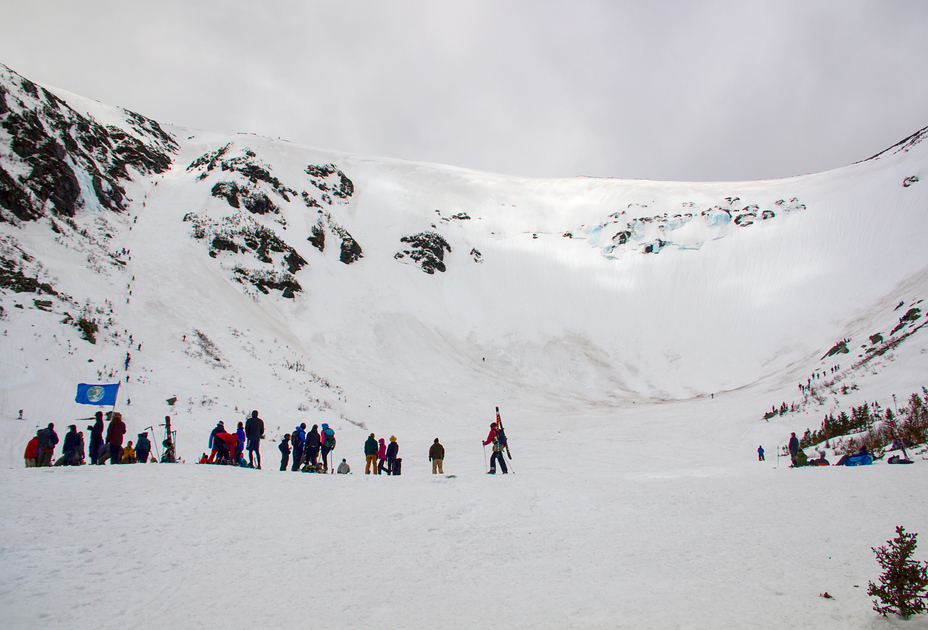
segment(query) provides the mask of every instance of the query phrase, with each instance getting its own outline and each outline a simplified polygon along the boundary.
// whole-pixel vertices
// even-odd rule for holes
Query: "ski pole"
[[[485,460],[485,472],[488,472],[488,463],[486,453],[486,446],[484,443],[483,448],[483,449]]]

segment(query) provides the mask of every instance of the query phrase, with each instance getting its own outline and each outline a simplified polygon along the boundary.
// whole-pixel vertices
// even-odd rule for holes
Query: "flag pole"
[[[117,383],[117,389],[116,394],[114,398],[113,409],[112,414],[115,414],[116,407],[120,385],[120,383]]]

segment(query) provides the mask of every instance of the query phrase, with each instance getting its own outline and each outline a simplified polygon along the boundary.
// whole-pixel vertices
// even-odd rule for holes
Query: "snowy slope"
[[[88,601],[101,602],[118,560],[140,564],[118,591],[128,598],[123,612],[137,616],[154,602],[137,595],[152,587],[161,617],[206,623],[212,613],[182,593],[236,611],[234,625],[290,625],[293,612],[269,612],[287,601],[275,576],[297,582],[317,561],[334,571],[320,621],[351,628],[392,613],[408,627],[423,627],[441,608],[467,628],[497,618],[476,608],[496,598],[488,573],[512,576],[502,591],[527,610],[512,627],[695,626],[735,627],[755,615],[716,616],[725,604],[706,575],[718,575],[735,599],[756,600],[774,628],[790,617],[773,614],[783,593],[812,618],[854,628],[870,618],[865,597],[832,617],[810,590],[852,589],[869,569],[869,548],[892,535],[891,510],[918,529],[928,515],[890,471],[860,482],[854,470],[823,471],[811,488],[751,460],[759,443],[775,461],[776,446],[835,410],[918,391],[928,374],[922,301],[928,294],[928,145],[925,130],[877,157],[831,172],[766,182],[676,183],[612,179],[530,180],[433,165],[323,151],[247,134],[224,135],[168,126],[52,88],[39,88],[0,66],[0,160],[6,188],[0,188],[0,248],[8,278],[0,296],[0,483],[13,511],[2,523],[6,547],[0,610],[17,627],[27,626],[46,581],[24,577],[29,566],[48,567],[73,532],[82,542],[66,553],[63,582],[70,590],[82,579],[82,554],[104,558]],[[323,481],[192,466],[109,472],[110,468],[21,472],[22,449],[37,427],[53,420],[59,429],[95,410],[73,402],[77,382],[117,382],[130,437],[173,416],[182,457],[191,462],[205,450],[210,428],[259,408],[272,441],[302,422],[335,426],[340,444],[335,453],[359,469],[367,433],[399,437],[407,471],[390,490],[357,476]],[[498,404],[512,437],[517,475],[504,487],[485,477],[481,441]],[[830,585],[821,544],[833,516],[846,518],[842,489],[860,483],[858,494],[874,511],[859,523],[847,518],[837,534],[847,578]],[[25,124],[60,179],[79,183],[57,206],[43,194],[48,183],[16,148],[16,130]],[[104,526],[142,531],[146,551],[99,534],[80,506],[101,496],[127,507]],[[245,552],[255,532],[268,532],[253,567],[218,562],[226,581],[207,576],[218,544]],[[311,538],[324,531],[335,547],[287,560],[283,574],[274,573],[274,560],[306,526]],[[35,495],[55,503],[50,548],[26,545]],[[430,480],[425,453],[435,436],[445,444],[456,480]],[[264,580],[259,617],[224,589]],[[811,573],[782,565],[771,553],[787,546],[816,567]],[[355,590],[366,577],[399,566],[402,577],[384,587]],[[461,572],[459,586],[426,588],[423,582],[446,579],[434,559]],[[740,585],[746,566],[771,569],[773,579]],[[162,579],[140,569],[165,538],[173,540],[155,563]],[[782,513],[774,506],[761,515],[750,503],[783,505],[804,491],[810,494]],[[783,401],[798,410],[765,423],[763,413]],[[829,373],[808,396],[797,390],[817,370]],[[669,589],[688,600],[657,616]],[[514,555],[479,555],[489,538]],[[231,506],[214,497],[230,486],[243,491]],[[82,337],[81,323],[98,327],[93,344]],[[276,450],[269,440],[263,449],[273,471]],[[352,613],[356,597],[377,607]],[[643,553],[657,538],[661,560]],[[12,598],[19,583],[28,595],[23,605]],[[825,356],[844,338],[848,352]],[[49,627],[65,624],[58,607]],[[920,311],[896,328],[911,307]]]

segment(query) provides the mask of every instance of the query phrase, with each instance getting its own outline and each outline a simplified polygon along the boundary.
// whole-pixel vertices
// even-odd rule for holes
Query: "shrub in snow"
[[[879,548],[872,548],[880,565],[884,570],[880,577],[880,586],[870,582],[868,588],[868,595],[876,597],[874,601],[874,610],[885,616],[889,613],[896,613],[904,618],[926,611],[926,587],[928,587],[928,564],[910,559],[917,545],[917,534],[907,534],[902,526],[896,526],[897,537]]]

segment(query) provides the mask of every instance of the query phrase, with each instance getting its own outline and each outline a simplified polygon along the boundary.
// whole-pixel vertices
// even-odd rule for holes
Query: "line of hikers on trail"
[[[337,468],[329,457],[336,445],[334,429],[327,424],[315,425],[307,432],[305,423],[300,423],[292,432],[284,435],[278,447],[281,453],[280,470],[325,473],[330,471],[347,474],[351,469],[344,457]],[[199,464],[231,465],[261,469],[260,441],[265,438],[265,424],[255,409],[245,422],[239,422],[234,433],[227,432],[223,421],[219,421],[210,434],[208,444],[210,455],[202,454]],[[90,434],[90,464],[101,465],[108,461],[112,464],[144,463],[157,461],[151,454],[152,447],[147,431],[140,433],[134,446],[131,440],[123,447],[123,441],[127,428],[120,412],[108,412],[110,420],[108,429],[104,425],[104,413],[99,411],[95,413],[96,424],[86,427]],[[402,461],[396,436],[378,439],[372,432],[362,446],[366,461],[365,474],[384,474],[396,476],[402,474]],[[37,435],[28,442],[24,456],[26,467],[52,466],[54,447],[60,442],[52,422],[46,428],[37,430]],[[490,424],[490,431],[483,445],[493,445],[488,474],[496,474],[497,463],[504,475],[509,473],[504,454],[511,457],[497,407],[497,421]],[[84,433],[71,424],[65,438],[61,456],[54,465],[81,465],[86,463]],[[433,474],[443,474],[444,447],[436,437],[427,452]],[[164,445],[171,457],[162,461],[175,461],[169,438]],[[248,450],[248,462],[243,456]],[[169,428],[170,417],[165,418]]]
[[[107,460],[112,464],[148,463],[152,448],[147,431],[138,434],[135,444],[130,439],[123,448],[123,439],[126,433],[126,426],[119,411],[112,414],[104,439],[104,426],[103,413],[98,411],[95,415],[95,424],[87,427],[90,437],[89,448],[85,448],[84,431],[78,431],[75,424],[69,425],[69,429],[64,438],[61,456],[55,461],[53,455],[59,439],[52,423],[37,431],[36,435],[27,444],[24,457],[26,467],[73,466],[86,464],[85,449],[92,465],[103,465]]]

